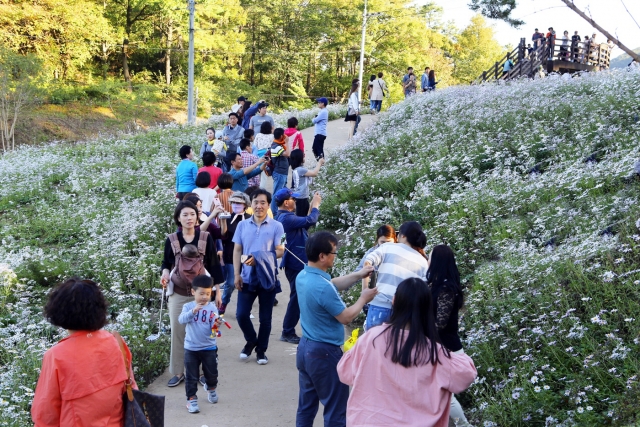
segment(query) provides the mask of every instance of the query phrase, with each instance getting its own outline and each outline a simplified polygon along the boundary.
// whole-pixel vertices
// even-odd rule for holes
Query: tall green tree
[[[494,30],[481,15],[478,14],[472,17],[471,22],[456,38],[455,48],[453,52],[453,56],[455,67],[453,75],[457,80],[463,83],[469,83],[473,81],[484,71],[489,68],[505,54],[505,48],[499,45],[495,37]]]
[[[114,35],[111,27],[96,4],[85,0],[70,0],[63,2],[52,0],[40,0],[36,2],[23,0],[0,0],[0,44],[20,54],[33,54],[42,60],[44,67],[50,71],[54,77],[66,78],[74,76],[99,53],[101,41],[111,39]]]

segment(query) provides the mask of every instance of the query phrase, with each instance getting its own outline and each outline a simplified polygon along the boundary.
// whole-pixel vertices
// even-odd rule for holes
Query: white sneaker
[[[197,399],[194,398],[194,399],[187,400],[187,404],[186,406],[190,414],[191,413],[196,413],[200,412]]]
[[[208,400],[209,402],[214,404],[218,402],[218,396],[216,390],[211,390],[213,391],[208,391]]]

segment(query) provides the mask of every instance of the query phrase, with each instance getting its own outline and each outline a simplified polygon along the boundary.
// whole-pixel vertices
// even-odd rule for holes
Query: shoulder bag
[[[118,342],[124,361],[127,374],[127,379],[125,383],[126,390],[123,395],[124,417],[124,427],[164,427],[164,415],[165,397],[135,390],[131,388],[132,381],[129,368],[130,366],[124,346],[124,343],[119,333],[114,331],[112,333]]]

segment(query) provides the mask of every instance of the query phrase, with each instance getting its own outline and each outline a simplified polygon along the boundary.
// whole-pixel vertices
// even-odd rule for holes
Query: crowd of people
[[[606,43],[597,41],[597,34],[595,33],[581,37],[578,31],[574,31],[574,35],[569,35],[569,31],[565,30],[562,35],[558,37],[553,27],[549,27],[546,34],[540,31],[536,28],[531,39],[534,46],[528,44],[525,54],[527,59],[535,59],[536,55],[550,59],[555,59],[584,64],[588,64],[599,65],[601,48],[609,53],[615,48],[615,44],[609,38]]]
[[[186,145],[179,148],[180,161],[176,168],[176,205],[173,216],[175,231],[165,238],[160,282],[166,293],[171,337],[168,387],[184,384],[187,412],[199,412],[198,388],[201,384],[211,405],[218,402],[218,329],[228,321],[223,318],[236,292],[235,318],[246,343],[237,355],[242,360],[267,365],[274,306],[283,287],[278,272],[284,270],[290,293],[279,340],[298,346],[296,358],[299,392],[296,427],[312,426],[321,401],[325,426],[366,426],[374,418],[377,424],[446,426],[450,417],[459,425],[469,425],[453,393],[461,393],[473,382],[477,374],[472,360],[464,354],[458,332],[458,313],[463,304],[463,293],[453,251],[446,245],[435,246],[427,255],[425,234],[418,222],[404,222],[397,232],[391,224],[377,228],[374,247],[367,251],[354,273],[334,278],[328,273],[338,257],[338,239],[332,233],[321,231],[309,234],[320,218],[322,196],[311,191],[312,183],[324,165],[323,144],[326,137],[326,99],[320,97],[313,149],[317,162],[314,168],[305,167],[304,142],[295,117],[288,119],[288,129],[274,127],[263,102],[258,104],[249,129],[238,130],[242,98],[219,139],[210,128],[201,149],[202,168],[196,165],[193,148]],[[36,427],[62,425],[122,426],[122,395],[126,382],[134,386],[131,352],[103,327],[107,324],[107,304],[98,285],[88,280],[70,279],[50,293],[44,315],[52,324],[69,330],[69,335],[46,353],[31,412]],[[365,332],[350,351],[343,353],[344,328],[366,310]],[[360,284],[360,298],[349,307],[345,304],[339,292]],[[381,75],[372,81],[383,93],[386,86]],[[252,309],[256,300],[259,327],[254,328]],[[224,141],[225,157],[216,147],[217,141]],[[266,190],[266,179],[273,179],[273,192]]]
[[[402,79],[402,85],[405,98],[415,95],[417,91],[417,77],[414,72],[413,67],[408,67],[406,73]],[[420,84],[421,92],[427,92],[434,91],[438,82],[435,76],[435,71],[428,67],[426,67],[420,79]]]

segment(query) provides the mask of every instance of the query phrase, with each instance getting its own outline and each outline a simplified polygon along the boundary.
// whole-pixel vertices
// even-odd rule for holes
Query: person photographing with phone
[[[319,401],[324,405],[324,426],[344,427],[346,423],[346,416],[349,387],[341,382],[338,376],[337,365],[343,355],[341,348],[345,340],[344,326],[354,320],[362,310],[363,306],[374,298],[378,293],[378,289],[364,289],[359,298],[353,305],[347,307],[338,292],[346,289],[356,280],[365,278],[373,271],[373,267],[367,266],[356,272],[332,279],[327,272],[334,265],[337,255],[337,238],[331,233],[323,231],[314,234],[308,239],[304,249],[309,263],[297,276],[296,283],[302,330],[302,336],[296,354],[296,366],[299,372],[299,399],[296,420],[296,427],[312,427],[318,410]]]

